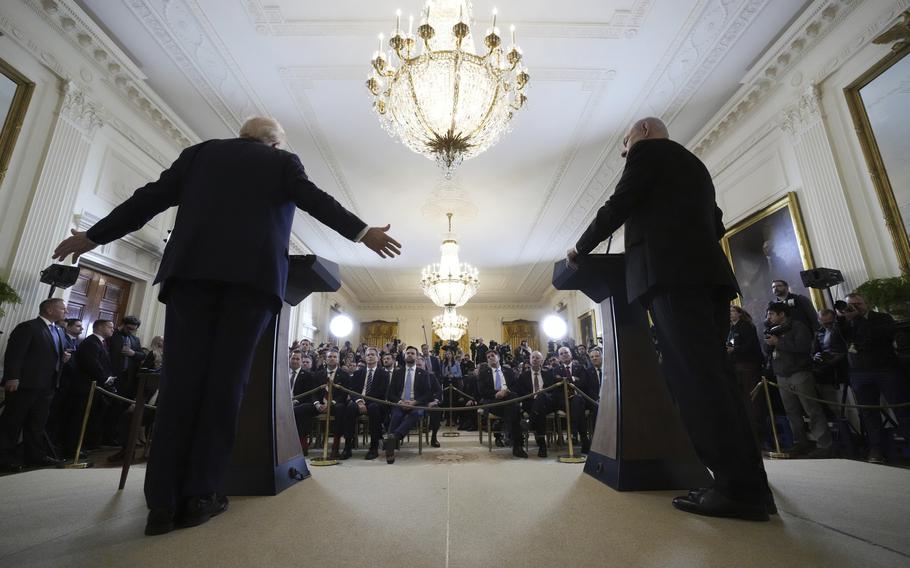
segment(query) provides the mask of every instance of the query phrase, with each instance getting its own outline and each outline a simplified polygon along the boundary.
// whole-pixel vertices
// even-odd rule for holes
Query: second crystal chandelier
[[[463,160],[478,155],[493,145],[508,128],[513,112],[522,108],[527,99],[523,91],[529,80],[527,70],[520,64],[522,53],[516,42],[513,25],[509,50],[504,50],[494,9],[491,28],[487,29],[484,41],[487,50],[485,56],[476,53],[469,23],[473,17],[470,0],[428,0],[417,33],[418,41],[413,32],[413,16],[409,17],[408,32],[404,33],[401,27],[401,11],[397,12],[396,29],[387,43],[399,62],[396,68],[384,50],[384,35],[379,35],[379,50],[373,54],[371,73],[365,85],[374,96],[374,107],[385,129],[414,151],[436,161],[448,176]]]

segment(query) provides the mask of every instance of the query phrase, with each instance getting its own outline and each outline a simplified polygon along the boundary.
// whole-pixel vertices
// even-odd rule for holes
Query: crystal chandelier
[[[455,307],[446,307],[441,315],[436,316],[432,318],[432,328],[438,337],[444,341],[458,341],[464,334],[467,330],[468,322],[467,318],[457,314]]]
[[[467,264],[459,261],[458,252],[459,248],[451,227],[452,213],[448,213],[449,232],[445,236],[441,246],[441,258],[439,263],[434,263],[427,266],[422,270],[420,285],[423,292],[436,306],[448,308],[461,307],[477,292],[479,281],[477,269]]]
[[[384,34],[379,36],[379,49],[372,58],[373,70],[365,84],[374,96],[373,106],[386,130],[414,151],[436,161],[448,176],[463,160],[476,156],[491,147],[508,128],[514,111],[521,109],[528,99],[523,92],[530,78],[526,68],[520,65],[522,52],[515,42],[515,28],[511,25],[511,44],[508,51],[504,50],[496,22],[497,12],[493,11],[492,24],[484,36],[486,54],[477,55],[471,31],[472,7],[470,0],[428,0],[416,33],[422,41],[420,50],[413,32],[413,16],[409,16],[409,26],[406,34],[401,31],[401,11],[397,11],[396,28],[388,43],[391,49],[389,56],[383,51]],[[397,58],[398,67],[391,65],[392,52]]]

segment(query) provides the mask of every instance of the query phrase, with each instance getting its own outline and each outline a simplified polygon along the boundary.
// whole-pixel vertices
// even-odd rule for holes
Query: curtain
[[[502,322],[502,343],[510,345],[514,354],[522,340],[526,340],[531,350],[540,350],[539,337],[539,329],[538,322],[525,320],[513,320],[515,321]]]
[[[398,323],[378,320],[367,322],[361,322],[360,341],[370,347],[374,347],[380,350],[384,349],[386,343],[390,343],[392,339],[398,336]]]

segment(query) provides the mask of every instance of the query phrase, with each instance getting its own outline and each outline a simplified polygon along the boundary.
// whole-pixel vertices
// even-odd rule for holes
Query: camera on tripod
[[[765,338],[773,337],[781,337],[792,329],[792,324],[788,322],[783,324],[773,326],[765,330],[764,333]]]

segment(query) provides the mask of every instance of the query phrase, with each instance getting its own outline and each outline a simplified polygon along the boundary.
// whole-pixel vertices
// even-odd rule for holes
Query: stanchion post
[[[770,396],[769,386],[767,378],[762,377],[762,381],[767,407],[768,407],[769,419],[776,451],[768,453],[769,457],[776,459],[783,458],[789,458],[790,455],[782,451],[780,447],[779,438],[776,426],[776,422],[773,408]]]
[[[326,408],[325,427],[325,432],[323,454],[321,458],[310,459],[311,465],[318,466],[328,466],[337,465],[340,461],[333,459],[329,459],[328,452],[330,422],[332,411],[332,400],[333,382],[330,378],[327,382]]]
[[[96,381],[92,381],[90,387],[79,437],[77,445],[73,459],[73,463],[64,465],[64,468],[69,469],[83,469],[89,467],[89,462],[79,462],[79,456],[81,451],[92,405],[96,385]]]
[[[559,457],[558,460],[561,463],[582,463],[586,461],[586,458],[581,456],[575,456],[574,453],[573,437],[571,423],[571,415],[568,391],[569,390],[568,381],[564,378],[563,384],[565,407],[567,439],[569,451],[568,455]]]
[[[453,411],[454,406],[453,402],[454,398],[454,387],[451,383],[448,387],[449,393],[449,422],[448,427],[450,428],[454,426],[454,415],[453,417],[454,409]],[[442,434],[443,437],[459,437],[460,433],[457,431],[447,431]]]

